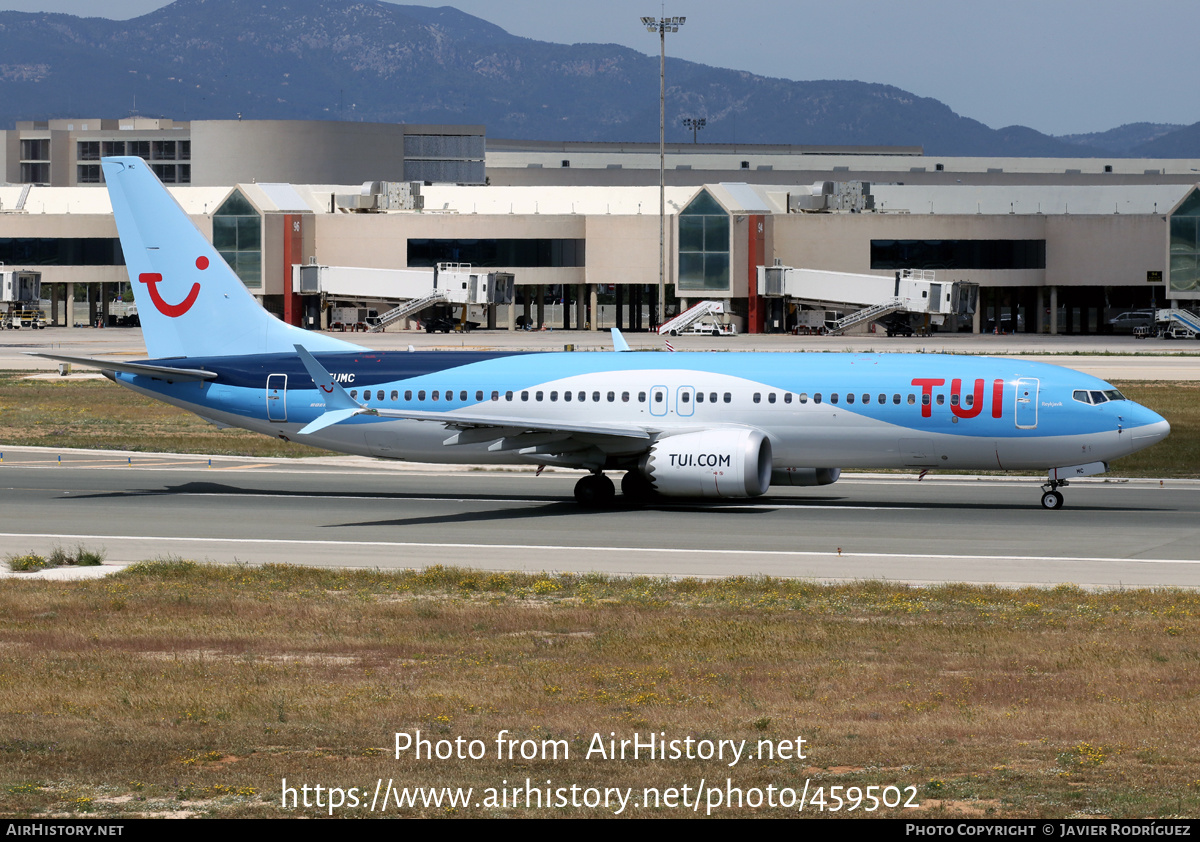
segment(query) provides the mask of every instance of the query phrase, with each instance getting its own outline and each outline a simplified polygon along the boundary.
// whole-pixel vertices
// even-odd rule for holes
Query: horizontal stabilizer
[[[140,375],[180,382],[212,380],[218,377],[216,373],[200,369],[182,368],[141,363],[107,360],[34,352],[25,352],[27,355],[111,371]]]

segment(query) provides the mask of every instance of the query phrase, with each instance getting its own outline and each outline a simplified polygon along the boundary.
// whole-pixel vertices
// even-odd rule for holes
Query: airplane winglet
[[[626,352],[632,350],[618,328],[614,327],[611,331],[614,348],[614,351],[619,352]]]
[[[339,423],[359,414],[367,414],[373,411],[356,402],[321,364],[302,346],[298,344],[294,346],[302,363],[323,396],[325,401],[326,411],[316,419],[298,431],[298,435],[309,435],[327,427]]]
[[[337,383],[325,368],[302,346],[297,343],[294,347],[302,363],[323,396],[327,411],[351,409],[358,410],[363,409],[362,405],[353,399],[341,385]]]
[[[298,435],[309,435],[323,429],[360,414],[361,410],[355,409],[340,409],[326,411],[316,419],[298,431]]]

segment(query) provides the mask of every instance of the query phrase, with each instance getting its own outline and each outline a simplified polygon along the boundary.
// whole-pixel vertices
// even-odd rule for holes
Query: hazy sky
[[[667,6],[651,0],[610,0],[586,3],[555,0],[411,0],[415,5],[452,6],[496,24],[514,34],[545,41],[618,43],[657,56],[659,40],[639,25],[641,15],[684,15],[688,20],[678,33],[667,35],[668,55],[764,75],[796,79],[848,79],[891,84],[918,95],[939,99],[957,112],[996,128],[1019,123],[1050,134],[1097,132],[1131,122],[1195,123],[1200,120],[1200,98],[1194,90],[1192,58],[1199,7],[1195,0],[1013,0],[982,2],[971,0],[671,0]],[[0,0],[0,10],[48,11],[95,15],[98,4],[86,0]],[[106,0],[104,17],[131,18],[168,4],[165,0]]]

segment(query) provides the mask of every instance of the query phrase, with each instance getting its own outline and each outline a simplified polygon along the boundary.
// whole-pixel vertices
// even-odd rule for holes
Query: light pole
[[[682,121],[683,127],[693,130],[693,143],[697,144],[697,131],[706,127],[706,118],[697,118],[685,117]]]
[[[660,327],[665,319],[665,92],[665,33],[670,32],[677,32],[686,21],[686,17],[665,17],[657,19],[653,17],[642,17],[641,21],[648,31],[660,34],[660,209],[659,288],[657,310],[657,321]]]

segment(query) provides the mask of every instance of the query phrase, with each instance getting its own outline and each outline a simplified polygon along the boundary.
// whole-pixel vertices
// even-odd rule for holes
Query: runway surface
[[[310,565],[407,569],[438,563],[491,569],[694,576],[765,574],[816,579],[994,583],[1006,585],[1072,583],[1087,587],[1162,586],[1200,587],[1200,483],[1185,481],[1076,481],[1065,492],[1067,507],[1054,513],[1040,509],[1038,479],[892,476],[849,476],[831,487],[781,490],[748,502],[669,502],[643,509],[582,510],[572,500],[574,472],[477,471],[407,466],[350,458],[296,461],[203,458],[81,451],[56,451],[5,448],[0,466],[0,552],[46,552],[55,545],[104,548],[109,564],[172,556],[227,563],[287,562]]]

